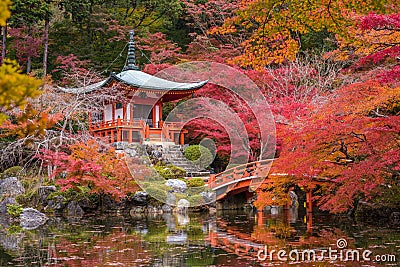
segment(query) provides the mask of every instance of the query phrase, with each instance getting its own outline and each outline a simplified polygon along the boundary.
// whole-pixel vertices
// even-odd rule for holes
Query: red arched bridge
[[[273,181],[273,177],[281,176],[288,174],[269,173],[273,159],[266,159],[236,166],[217,174],[211,174],[208,183],[208,187],[216,192],[216,200],[221,201],[228,196],[233,196],[240,193],[247,192],[253,192],[263,183],[268,183]],[[306,207],[307,213],[312,211],[312,190],[315,184],[322,184],[328,182],[334,182],[327,178],[313,177],[309,188],[305,188],[306,196]]]
[[[226,170],[223,172],[216,174],[211,174],[208,183],[209,188],[210,188],[216,192],[216,199],[220,200],[226,197],[228,194],[233,195],[246,191],[253,191],[264,182],[273,161],[272,159],[263,160],[240,165]]]

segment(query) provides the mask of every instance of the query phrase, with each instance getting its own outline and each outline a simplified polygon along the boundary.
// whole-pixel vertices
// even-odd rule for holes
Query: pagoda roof
[[[192,91],[201,87],[209,81],[200,81],[193,83],[183,83],[175,82],[160,78],[146,73],[139,70],[139,68],[135,63],[134,33],[132,29],[130,32],[130,39],[128,45],[128,53],[126,63],[123,69],[123,71],[117,74],[113,73],[106,79],[100,82],[77,88],[63,88],[59,87],[62,91],[70,93],[89,93],[109,85],[114,81],[143,90],[147,90],[159,93],[167,93],[170,91],[181,94],[189,93],[186,91]]]
[[[104,87],[111,83],[112,81],[116,81],[121,83],[141,89],[164,92],[166,93],[169,91],[185,91],[190,90],[197,89],[205,85],[209,81],[201,81],[194,83],[183,83],[175,82],[160,78],[146,73],[139,70],[126,70],[117,74],[111,73],[110,77],[100,82],[89,85],[83,87],[73,88],[63,88],[59,87],[62,91],[70,93],[87,93],[95,91]]]

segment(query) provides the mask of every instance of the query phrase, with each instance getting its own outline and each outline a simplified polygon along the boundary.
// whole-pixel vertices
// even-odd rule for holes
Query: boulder
[[[72,201],[68,203],[67,208],[67,216],[70,217],[79,217],[79,218],[83,216],[84,212],[83,210],[76,201]]]
[[[96,201],[95,200],[91,201],[93,200],[86,198],[82,198],[84,199],[79,200],[78,205],[84,210],[93,210],[97,209],[98,206]]]
[[[45,208],[45,210],[53,210],[57,212],[61,212],[66,206],[65,202],[66,200],[63,196],[59,195],[54,198],[50,200],[48,200],[47,205]]]
[[[17,204],[16,200],[14,200],[16,199],[11,197],[7,197],[3,199],[0,203],[0,214],[4,214],[7,213],[7,205],[10,204]]]
[[[170,206],[166,204],[164,204],[161,209],[162,209],[163,213],[171,213],[172,211],[172,210],[171,206]]]
[[[148,202],[148,193],[144,191],[138,191],[132,196],[132,200],[138,205],[146,205]]]
[[[168,194],[167,192],[166,203],[167,205],[171,206],[175,206],[176,204],[176,198],[174,194],[170,192]]]
[[[216,200],[216,193],[214,192],[201,192],[200,195],[201,195],[203,199],[205,204],[209,204],[215,202]]]
[[[184,199],[180,199],[177,204],[177,211],[181,213],[186,213],[190,205],[190,202],[188,200]]]
[[[9,177],[7,178],[6,178],[0,182],[0,197],[5,196],[11,197],[15,197],[17,196],[25,193],[25,189],[24,188],[20,182],[16,177]]]
[[[127,209],[127,199],[125,198],[120,199],[119,201],[115,199],[112,196],[108,195],[104,195],[102,201],[102,206],[101,208],[105,211],[113,212]]]
[[[23,249],[21,245],[24,239],[24,234],[22,233],[12,233],[5,231],[0,231],[0,247],[5,250],[7,251],[11,251],[16,252],[20,251]],[[4,260],[4,258],[1,259]]]
[[[49,195],[57,190],[55,186],[40,186],[38,190],[39,200],[43,207],[47,206],[49,201],[48,198]]]
[[[34,229],[40,226],[41,225],[45,224],[48,219],[46,215],[33,208],[24,208],[20,216],[20,226],[26,229]]]
[[[174,192],[179,193],[185,193],[187,189],[187,185],[184,181],[176,179],[168,179],[170,180],[166,181],[165,185],[170,187],[172,188]]]

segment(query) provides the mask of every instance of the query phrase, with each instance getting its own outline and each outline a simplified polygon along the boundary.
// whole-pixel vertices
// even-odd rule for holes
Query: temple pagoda
[[[89,115],[89,130],[95,136],[105,138],[109,143],[122,142],[130,143],[135,142],[154,141],[158,142],[165,141],[183,145],[186,131],[177,123],[164,123],[162,119],[162,113],[163,103],[178,100],[191,95],[197,90],[206,84],[207,80],[195,83],[180,83],[167,80],[150,75],[141,71],[135,62],[135,55],[134,32],[130,30],[130,39],[128,45],[128,53],[126,63],[121,73],[111,73],[108,78],[100,82],[79,88],[65,89],[68,93],[92,93],[98,90],[102,90],[113,87],[121,90],[127,101],[106,101],[102,111],[91,112]]]

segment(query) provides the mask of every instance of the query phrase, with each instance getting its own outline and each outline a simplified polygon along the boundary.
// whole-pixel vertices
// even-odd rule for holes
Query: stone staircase
[[[181,150],[181,146],[179,145],[171,145],[167,146],[163,146],[163,159],[172,164],[178,167],[182,168],[186,170],[187,176],[196,177],[207,177],[211,174],[210,173],[209,171],[203,170],[197,166],[193,164],[185,158],[182,151]]]

